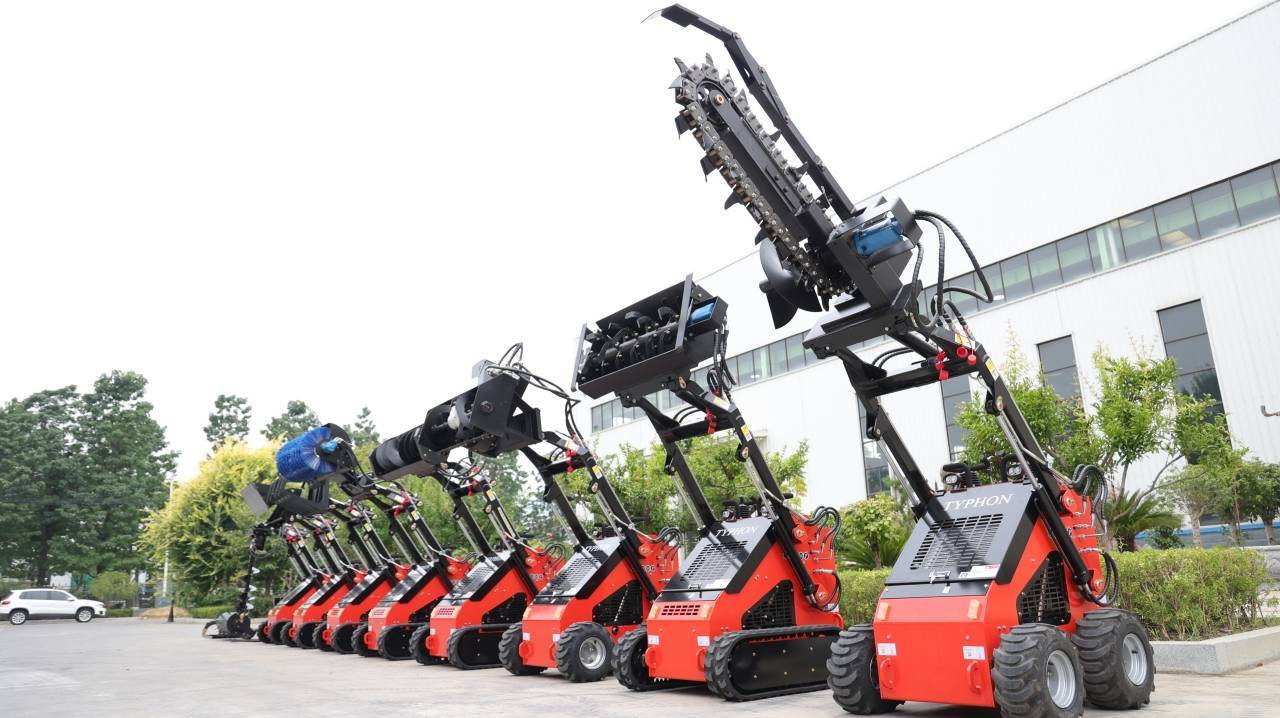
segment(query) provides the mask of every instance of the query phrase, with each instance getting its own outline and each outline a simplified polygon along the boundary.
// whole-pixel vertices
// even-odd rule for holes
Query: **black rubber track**
[[[501,663],[472,664],[467,662],[461,651],[461,640],[468,632],[476,630],[497,628],[499,624],[488,624],[479,626],[469,626],[465,628],[453,630],[446,643],[446,651],[449,663],[455,667],[464,670],[474,670],[498,667]]]
[[[516,623],[510,625],[503,634],[499,644],[499,659],[504,668],[510,673],[517,676],[534,675],[545,671],[544,667],[525,665],[519,653],[519,647],[523,640],[522,623]]]
[[[303,648],[315,648],[327,652],[333,652],[333,648],[331,642],[325,639],[324,634],[327,629],[327,625],[324,621],[315,625],[310,634],[311,637],[309,646],[304,645]]]
[[[368,624],[360,624],[352,634],[351,644],[355,653],[362,657],[378,657],[379,655],[376,649],[372,649],[368,648],[365,642],[367,634],[369,629]]]
[[[1077,718],[1083,714],[1084,691],[1083,674],[1075,647],[1067,635],[1055,626],[1044,624],[1024,624],[1015,627],[1001,637],[1000,646],[995,650],[992,671],[992,684],[996,702],[1005,718]],[[1046,682],[1048,656],[1055,650],[1062,650],[1075,665],[1077,690],[1073,705],[1065,709],[1058,707],[1051,699]]]
[[[834,701],[847,712],[862,715],[881,714],[893,711],[901,702],[882,699],[879,691],[877,662],[873,629],[872,625],[862,624],[843,630],[832,645],[830,655],[826,663],[828,674],[827,684],[832,689]]]
[[[410,638],[411,656],[419,663],[423,665],[437,665],[445,662],[443,659],[433,656],[428,652],[425,644],[426,639],[429,635],[430,626],[428,622],[414,631]]]
[[[584,621],[571,624],[560,636],[555,647],[556,669],[573,683],[597,682],[609,674],[614,652],[613,640],[606,628],[596,622]],[[592,637],[598,638],[603,642],[608,658],[599,669],[591,670],[582,665],[579,659],[579,647],[583,641]]]
[[[279,644],[282,645],[292,647],[296,647],[296,641],[290,636],[293,626],[291,621],[285,621],[278,624],[281,628],[279,635],[280,637]]]
[[[832,625],[807,625],[726,632],[715,638],[707,650],[705,668],[708,687],[715,693],[726,700],[741,702],[826,689],[827,685],[825,674],[817,681],[755,692],[743,692],[733,680],[731,660],[734,648],[740,641],[764,637],[782,637],[792,634],[808,634],[818,632],[835,634],[838,630]]]
[[[411,647],[412,637],[417,629],[411,626],[402,625],[384,627],[379,633],[377,640],[377,654],[385,659],[395,661],[414,659]],[[392,646],[392,641],[402,641],[403,645]],[[404,638],[399,638],[402,634]],[[402,649],[397,651],[393,649]]]
[[[1155,664],[1152,649],[1146,629],[1134,615],[1122,609],[1107,608],[1090,611],[1076,623],[1076,631],[1072,639],[1078,651],[1083,673],[1087,701],[1098,707],[1113,710],[1137,709],[1150,702],[1150,696],[1154,689]],[[1134,684],[1124,672],[1124,637],[1130,634],[1138,636],[1146,654],[1147,676],[1141,684]]]
[[[612,657],[612,672],[619,683],[630,690],[641,692],[690,686],[697,683],[686,681],[678,681],[651,677],[643,658],[647,648],[647,624],[640,624],[637,628],[623,635],[615,644]]]
[[[255,631],[255,635],[258,641],[265,644],[270,644],[272,641],[268,632],[268,625],[266,621],[263,621]]]
[[[344,655],[349,655],[355,652],[353,641],[354,632],[363,624],[355,623],[345,623],[340,625],[332,631],[330,643],[334,652]]]

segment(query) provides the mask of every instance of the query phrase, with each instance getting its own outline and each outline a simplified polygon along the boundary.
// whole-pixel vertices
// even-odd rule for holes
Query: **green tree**
[[[143,515],[163,501],[166,475],[172,470],[175,455],[167,450],[163,428],[151,417],[152,405],[144,399],[146,380],[136,373],[116,371],[98,378],[91,393],[81,394],[72,386],[36,393],[22,400],[12,400],[0,407],[0,513],[5,519],[5,529],[0,532],[0,571],[22,575],[41,585],[54,573],[95,574],[110,569],[130,570],[142,566],[135,547]]]
[[[211,596],[227,596],[233,591],[234,581],[246,572],[251,529],[258,522],[239,493],[250,484],[272,482],[276,477],[274,457],[275,443],[255,449],[238,442],[228,442],[217,448],[211,457],[202,462],[196,477],[178,487],[169,503],[149,516],[141,541],[154,566],[161,566],[168,557],[172,576],[180,588],[178,601],[190,605],[206,602]],[[258,560],[257,565],[262,571],[254,582],[265,590],[262,595],[278,593],[286,579],[285,549],[281,540],[267,542],[267,555]]]
[[[362,407],[353,424],[350,433],[352,443],[358,447],[375,447],[380,441],[380,436],[372,419],[370,408]]]
[[[625,445],[616,453],[599,458],[601,465],[637,524],[655,530],[670,526],[678,527],[689,537],[695,536],[696,525],[679,496],[676,479],[665,471],[665,452],[660,443],[656,442],[646,449]],[[719,510],[723,502],[757,494],[737,456],[738,442],[711,436],[700,436],[682,442],[689,465],[713,510]],[[765,455],[767,462],[784,491],[802,498],[806,489],[804,477],[808,448],[803,442],[793,451],[782,450]],[[588,478],[575,472],[577,495],[583,496]],[[587,504],[595,512],[597,507]]]
[[[138,595],[138,584],[130,578],[128,573],[117,571],[109,571],[98,575],[93,580],[91,590],[93,595],[98,599],[109,605],[114,602],[121,601],[128,602]]]
[[[94,505],[95,540],[90,548],[92,558],[81,568],[95,575],[110,569],[136,570],[143,567],[144,559],[137,551],[136,545],[141,525],[148,511],[164,504],[167,492],[166,480],[174,468],[177,454],[168,450],[164,429],[151,415],[154,406],[145,399],[146,379],[137,373],[116,371],[101,376],[94,384],[94,391],[83,397],[84,414],[78,426],[86,453],[86,463],[91,480],[87,497]]]
[[[1203,516],[1213,511],[1220,502],[1220,498],[1227,489],[1223,477],[1216,471],[1214,466],[1201,463],[1184,465],[1170,474],[1163,492],[1167,500],[1187,517],[1191,530],[1193,547],[1203,548],[1202,532],[1201,534]]]
[[[1256,516],[1262,521],[1265,535],[1269,545],[1277,545],[1276,531],[1274,524],[1280,505],[1280,464],[1262,462],[1255,459],[1245,461],[1241,471],[1241,482],[1243,490],[1242,509],[1246,515]]]
[[[243,441],[247,438],[252,411],[246,398],[235,395],[220,394],[214,401],[214,410],[208,415],[208,423],[203,430],[207,439],[214,449],[229,439]]]
[[[1152,495],[1137,491],[1133,491],[1111,499],[1108,504],[1109,513],[1116,518],[1108,518],[1108,528],[1111,536],[1121,550],[1131,551],[1136,550],[1136,537],[1142,532],[1158,528],[1178,528],[1181,524],[1181,518],[1165,506],[1159,495]]]
[[[320,420],[314,412],[303,400],[290,400],[283,413],[270,419],[262,433],[267,439],[292,439],[321,424]]]
[[[912,523],[897,500],[887,493],[882,493],[854,503],[841,509],[843,531],[837,542],[837,556],[864,569],[879,569],[895,562],[911,532]]]

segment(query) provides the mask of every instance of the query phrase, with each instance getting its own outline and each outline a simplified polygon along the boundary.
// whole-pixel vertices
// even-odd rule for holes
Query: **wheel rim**
[[[1046,685],[1052,701],[1059,708],[1069,708],[1074,704],[1076,696],[1076,675],[1074,666],[1063,650],[1055,650],[1048,656],[1046,676]]]
[[[602,640],[597,637],[587,637],[580,645],[578,653],[579,655],[579,660],[583,667],[589,670],[598,670],[607,660],[607,650]]]
[[[15,613],[12,617],[12,623],[19,624],[25,623],[26,619],[26,614],[18,612],[20,613]]]
[[[1142,685],[1146,682],[1149,669],[1147,653],[1140,637],[1133,633],[1128,633],[1123,640],[1123,666],[1126,677],[1133,685]]]
[[[80,609],[82,610],[78,613],[78,617],[80,621],[84,622],[88,621],[91,617],[91,612],[87,609]]]

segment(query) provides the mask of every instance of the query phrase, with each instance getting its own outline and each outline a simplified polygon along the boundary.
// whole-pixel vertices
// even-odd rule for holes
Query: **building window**
[[[601,431],[603,427],[602,418],[602,406],[595,406],[591,408],[591,430],[593,433]]]
[[[1192,200],[1201,236],[1209,237],[1239,226],[1239,222],[1229,182],[1225,181],[1192,193]]]
[[[1264,167],[1234,178],[1230,181],[1241,224],[1247,224],[1280,213],[1280,198],[1278,198],[1276,181],[1271,168]]]
[[[1222,413],[1222,399],[1201,303],[1197,300],[1159,311],[1158,315],[1164,342],[1166,356],[1175,360],[1177,367],[1176,387],[1179,391],[1197,398],[1212,397],[1215,402],[1214,413]]]
[[[1131,261],[1158,253],[1161,249],[1152,209],[1146,209],[1124,217],[1119,220],[1126,257]]]
[[[1026,255],[1019,255],[1000,262],[1001,275],[1003,280],[1005,299],[1011,301],[1032,293],[1031,279]]]
[[[866,427],[866,415],[862,402],[857,401],[859,421],[858,429],[862,434],[862,451],[866,496],[869,497],[888,490],[890,485],[890,472],[886,461],[881,453],[879,443],[867,437],[865,433]]]
[[[1050,386],[1058,396],[1064,399],[1078,399],[1080,395],[1078,377],[1072,337],[1070,335],[1039,344],[1037,348],[1046,385]]]
[[[1118,221],[1113,221],[1097,227],[1087,232],[1093,263],[1094,272],[1100,272],[1122,264],[1126,261]]]
[[[1060,240],[1056,243],[1063,280],[1070,281],[1091,274],[1092,270],[1090,253],[1085,235],[1082,233]]]
[[[806,365],[806,350],[803,345],[803,334],[789,337],[785,340],[785,350],[789,369],[793,370],[801,368]]]
[[[1042,291],[1061,284],[1063,280],[1059,268],[1059,261],[1057,251],[1054,245],[1046,245],[1033,250],[1028,253],[1033,291]]]
[[[961,406],[971,400],[968,376],[956,376],[940,382],[950,458],[954,460],[963,452],[968,434],[966,430],[959,426],[956,422]]]
[[[1195,216],[1189,196],[1182,196],[1157,205],[1154,210],[1160,241],[1163,248],[1171,249],[1185,245],[1199,239],[1200,235],[1195,222]]]

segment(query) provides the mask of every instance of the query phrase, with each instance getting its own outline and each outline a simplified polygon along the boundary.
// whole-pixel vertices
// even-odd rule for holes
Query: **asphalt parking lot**
[[[742,704],[729,704],[698,688],[641,694],[624,691],[611,678],[596,684],[572,685],[550,673],[532,677],[514,677],[500,669],[465,672],[445,666],[422,667],[411,661],[398,663],[252,643],[200,639],[200,624],[151,622],[132,619],[102,619],[83,625],[68,621],[38,621],[19,627],[0,625],[0,716],[271,716],[293,713],[320,716],[466,716],[488,713],[505,717],[571,715],[578,718],[680,716],[796,716],[837,718],[844,715],[826,691]],[[1159,676],[1152,704],[1136,716],[1165,717],[1263,718],[1280,717],[1280,663],[1275,663],[1228,677]],[[907,704],[898,714],[940,717],[995,717],[993,711]],[[1087,716],[1123,715],[1104,711],[1087,711]]]

